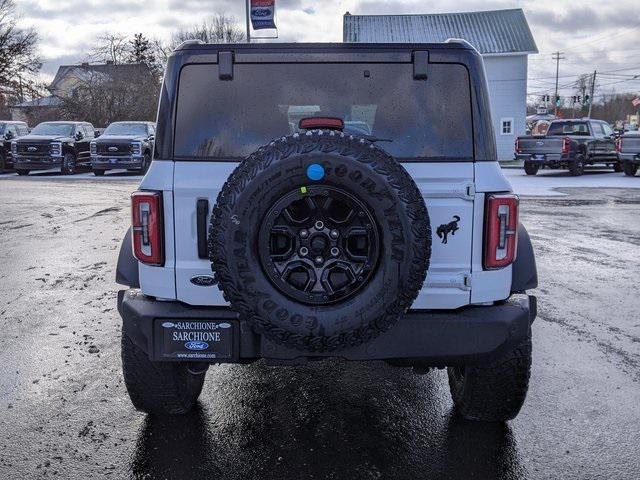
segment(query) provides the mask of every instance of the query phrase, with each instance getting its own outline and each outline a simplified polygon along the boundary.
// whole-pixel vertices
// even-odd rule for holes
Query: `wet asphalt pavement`
[[[444,371],[420,375],[380,363],[321,362],[302,367],[270,368],[261,362],[250,366],[222,366],[210,368],[198,409],[188,416],[169,419],[150,418],[135,411],[129,402],[120,372],[120,320],[116,308],[115,265],[120,242],[129,222],[128,198],[138,179],[125,177],[114,180],[0,177],[0,479],[48,478],[223,479],[292,479],[571,478],[637,479],[640,468],[640,303],[637,278],[640,271],[640,189],[565,188],[566,197],[523,197],[521,216],[534,242],[539,267],[539,316],[534,325],[534,359],[530,392],[521,414],[509,424],[481,424],[464,421],[453,415]]]

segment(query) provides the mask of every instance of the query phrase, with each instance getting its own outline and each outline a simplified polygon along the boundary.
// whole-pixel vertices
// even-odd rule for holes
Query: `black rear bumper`
[[[451,311],[410,311],[391,329],[369,343],[336,352],[308,354],[278,345],[257,334],[247,322],[238,320],[237,314],[227,307],[195,307],[176,302],[158,301],[144,295],[137,288],[118,292],[118,309],[123,320],[123,330],[139,348],[143,349],[152,360],[160,360],[160,344],[154,336],[154,325],[158,325],[157,319],[226,321],[234,328],[234,358],[219,361],[219,363],[245,363],[262,358],[283,362],[322,357],[338,357],[350,360],[386,360],[409,365],[432,366],[446,366],[490,362],[531,335],[531,325],[536,315],[536,298],[528,295],[516,295],[504,303],[491,306],[473,306]]]

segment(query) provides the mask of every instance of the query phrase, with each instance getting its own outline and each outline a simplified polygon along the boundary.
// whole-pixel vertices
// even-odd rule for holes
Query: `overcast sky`
[[[560,84],[567,86],[564,94],[570,94],[570,86],[577,74],[591,72],[595,69],[605,72],[601,78],[602,88],[621,92],[640,91],[640,79],[632,79],[631,74],[640,74],[640,0],[601,1],[589,0],[532,0],[520,1],[498,0],[459,0],[455,2],[440,0],[277,0],[279,41],[311,41],[326,42],[342,40],[342,14],[347,11],[353,14],[397,14],[454,12],[523,7],[540,53],[530,57],[529,92],[538,94],[554,84],[555,64],[550,53],[559,49],[565,52],[566,60],[561,61]],[[96,36],[104,32],[112,32],[130,35],[140,31],[149,37],[169,38],[172,31],[189,25],[217,12],[234,16],[244,25],[244,0],[16,0],[22,25],[35,27],[41,37],[41,53],[44,60],[43,74],[49,79],[60,64],[76,63],[84,59]]]

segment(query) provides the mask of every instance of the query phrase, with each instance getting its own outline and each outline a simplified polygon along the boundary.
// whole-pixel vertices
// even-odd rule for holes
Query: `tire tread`
[[[521,409],[527,394],[530,376],[532,345],[529,337],[498,360],[484,365],[465,367],[464,378],[458,379],[452,367],[448,369],[449,382],[451,394],[457,411],[466,419],[484,421],[506,421],[515,418]]]
[[[152,362],[143,350],[137,347],[129,337],[123,332],[122,337],[122,365],[125,384],[131,400],[137,409],[146,413],[171,415],[184,414],[192,409],[201,392],[205,377],[205,373],[193,374],[187,371],[187,364],[170,362]]]

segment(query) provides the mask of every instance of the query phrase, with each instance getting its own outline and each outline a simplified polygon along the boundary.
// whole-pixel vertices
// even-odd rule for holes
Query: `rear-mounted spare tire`
[[[209,254],[219,287],[234,309],[260,333],[276,343],[307,352],[335,351],[368,342],[391,327],[410,307],[422,287],[429,264],[431,248],[431,229],[427,210],[419,189],[404,168],[387,153],[367,140],[334,131],[317,130],[285,137],[260,148],[240,164],[226,182],[218,197],[211,220],[209,240]]]

